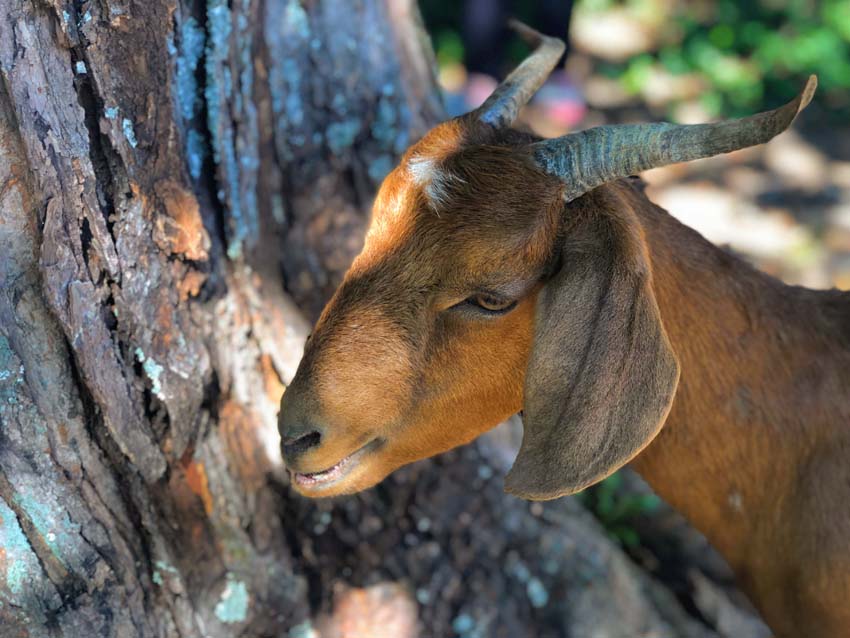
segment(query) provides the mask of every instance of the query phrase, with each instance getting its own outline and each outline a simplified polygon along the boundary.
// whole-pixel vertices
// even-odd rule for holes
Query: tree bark
[[[276,414],[280,397],[299,359],[309,321],[314,318],[360,245],[372,194],[404,149],[442,116],[426,40],[411,0],[314,1],[280,0],[39,0],[0,0],[0,566],[0,636],[283,636],[338,635],[346,592],[333,584],[362,587],[393,580],[404,586],[387,594],[405,602],[399,614],[414,614],[405,630],[428,636],[464,634],[466,614],[482,636],[556,635],[579,622],[577,608],[588,605],[616,615],[640,605],[642,626],[705,636],[675,605],[647,603],[644,590],[654,587],[612,548],[572,500],[535,510],[500,493],[500,448],[489,442],[404,470],[367,494],[331,503],[309,503],[291,495],[278,452]],[[587,597],[588,583],[607,583],[622,595]]]

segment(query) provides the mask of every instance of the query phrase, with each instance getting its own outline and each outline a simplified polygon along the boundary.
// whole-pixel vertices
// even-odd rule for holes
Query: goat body
[[[681,366],[680,382],[663,430],[631,464],[667,502],[684,514],[728,560],[740,582],[778,637],[845,638],[850,635],[850,294],[788,286],[756,270],[738,258],[720,250],[626,185],[619,184],[602,188],[624,190],[643,223],[652,263],[655,292],[663,321]],[[604,206],[599,195],[591,206]]]
[[[551,499],[584,489],[631,461],[659,494],[688,517],[722,553],[778,638],[849,638],[850,629],[850,294],[788,287],[718,249],[653,205],[627,176],[639,170],[763,143],[786,128],[811,98],[816,82],[812,77],[800,95],[786,106],[744,119],[690,127],[665,124],[602,127],[543,142],[508,127],[559,57],[564,45],[520,27],[539,46],[477,111],[437,126],[407,152],[379,190],[364,247],[318,321],[295,377],[283,397],[279,422],[283,451],[295,490],[316,498],[368,489],[398,467],[466,443],[522,409],[524,438],[504,489],[528,499]]]

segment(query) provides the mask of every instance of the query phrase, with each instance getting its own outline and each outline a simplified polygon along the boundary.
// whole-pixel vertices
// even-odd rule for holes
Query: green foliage
[[[703,106],[712,113],[747,114],[767,103],[777,104],[792,98],[804,84],[809,74],[818,74],[820,88],[816,98],[830,112],[843,118],[850,112],[850,0],[753,0],[747,3],[736,0],[717,0],[709,5],[680,2],[665,22],[657,49],[615,67],[616,71],[608,75],[618,75],[627,91],[637,94],[646,83],[656,65],[675,75],[695,73],[701,76],[710,88],[703,97]],[[581,10],[593,12],[619,7],[635,8],[636,0],[579,0],[577,5]]]
[[[660,14],[665,13],[658,39],[652,50],[622,64],[600,63],[598,70],[606,76],[619,78],[628,92],[637,94],[646,86],[653,69],[660,68],[674,75],[695,74],[702,78],[708,88],[701,97],[702,106],[712,114],[745,115],[767,104],[777,104],[790,99],[800,90],[809,74],[818,74],[819,88],[815,100],[824,106],[827,114],[844,121],[850,113],[850,0],[715,0],[711,2],[692,2],[679,0],[670,11],[668,3],[657,0],[576,0],[576,11],[596,13],[625,9],[635,20],[658,24]],[[463,47],[459,36],[463,4],[446,0],[421,0],[420,5],[430,32],[437,34],[435,45],[441,63],[463,61]],[[524,19],[534,14],[534,1],[524,0],[512,5],[513,14]],[[512,43],[508,53],[512,64],[526,51]]]
[[[441,67],[464,61],[464,50],[461,37],[462,3],[445,0],[420,0],[419,6],[428,31],[431,35],[438,64]]]
[[[455,30],[443,29],[433,38],[435,52],[438,64],[441,67],[462,62],[464,57],[464,47],[460,35]]]
[[[594,513],[609,535],[625,547],[633,547],[640,544],[640,539],[632,524],[636,517],[654,512],[660,504],[660,498],[653,494],[636,494],[624,491],[622,474],[616,473],[597,484],[583,491],[578,496],[584,505]]]

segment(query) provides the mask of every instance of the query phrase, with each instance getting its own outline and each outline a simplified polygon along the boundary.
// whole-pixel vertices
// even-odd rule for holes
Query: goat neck
[[[846,463],[850,450],[850,294],[787,286],[718,248],[636,193],[635,200],[650,250],[655,289],[660,311],[681,367],[680,385],[664,429],[632,465],[664,499],[686,516],[726,558],[776,632],[792,617],[807,623],[777,635],[850,635],[850,568],[847,545],[850,534],[850,483]],[[811,608],[830,610],[828,622],[843,622],[843,630],[832,626],[812,627]],[[848,610],[840,621],[833,615],[841,608]]]

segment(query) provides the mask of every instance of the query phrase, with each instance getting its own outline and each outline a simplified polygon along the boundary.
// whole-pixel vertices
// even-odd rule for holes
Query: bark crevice
[[[407,146],[441,117],[429,56],[413,1],[183,0],[80,2],[0,0],[0,437],[0,570],[0,633],[28,638],[89,636],[217,638],[281,636],[330,611],[336,582],[367,587],[388,579],[404,580],[407,608],[418,606],[425,635],[449,635],[454,611],[476,613],[494,599],[510,601],[482,630],[486,635],[522,635],[544,626],[519,585],[501,570],[503,553],[537,556],[560,528],[535,519],[524,504],[506,499],[496,481],[481,479],[477,447],[402,471],[372,492],[331,504],[306,503],[291,492],[280,458],[275,416],[284,387],[294,374],[309,327],[301,312],[315,316],[360,247],[373,191]],[[570,574],[579,560],[561,550],[551,552],[559,573]],[[546,586],[565,590],[570,582],[549,574]],[[588,532],[570,530],[570,520],[560,522],[570,539]],[[477,584],[464,595],[458,583],[469,577]],[[584,590],[573,588],[563,600],[580,599]],[[474,515],[475,530],[462,515]]]

